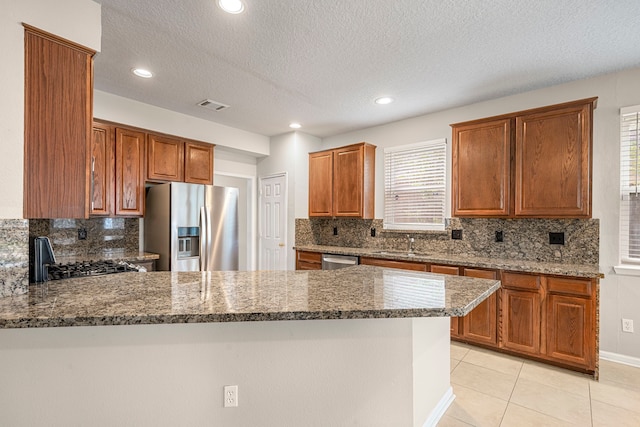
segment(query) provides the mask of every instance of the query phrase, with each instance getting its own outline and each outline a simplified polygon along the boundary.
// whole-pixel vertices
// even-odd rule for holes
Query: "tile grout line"
[[[594,426],[593,409],[593,403],[591,391],[591,382],[588,382],[589,400],[590,413],[591,425],[592,427]]]
[[[516,380],[515,381],[507,402],[507,407],[506,405],[505,410],[500,420],[500,424],[499,425],[501,426],[504,420],[504,416],[505,416],[507,411],[512,403],[511,400],[521,374],[522,369],[524,365],[524,362],[521,362],[521,365],[516,376]]]

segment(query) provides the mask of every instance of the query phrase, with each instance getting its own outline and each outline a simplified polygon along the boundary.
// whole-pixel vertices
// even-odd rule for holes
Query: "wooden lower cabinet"
[[[539,354],[540,344],[541,309],[541,276],[511,273],[502,273],[502,332],[501,336],[503,348],[535,355]]]
[[[498,304],[499,296],[501,291],[498,290],[475,308],[466,316],[460,319],[462,326],[462,336],[469,341],[492,345],[497,345],[498,341]],[[488,279],[498,279],[499,273],[493,270],[485,270],[468,268],[464,268],[463,274],[464,276]]]
[[[296,251],[296,270],[322,270],[322,254],[315,252],[300,251]]]
[[[437,265],[433,264],[435,265],[431,265],[429,271],[433,273],[451,275],[459,275],[460,267],[445,265]],[[450,333],[452,338],[457,338],[461,337],[462,333],[462,329],[460,325],[460,317],[451,317],[450,320],[451,327],[450,328]]]
[[[394,268],[417,271],[427,272],[427,265],[423,263],[407,261],[400,261],[388,259],[384,259],[364,257],[360,257],[360,264],[366,265],[370,265],[388,268]]]
[[[596,314],[595,298],[592,298],[594,285],[589,280],[554,278],[549,277],[547,281],[547,294],[544,311],[546,318],[546,326],[545,355],[554,360],[591,369],[595,369],[595,350],[596,346],[595,321]]]

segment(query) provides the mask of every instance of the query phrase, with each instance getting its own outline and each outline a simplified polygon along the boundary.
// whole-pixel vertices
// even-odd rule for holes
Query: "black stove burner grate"
[[[142,271],[147,271],[142,267],[122,261],[104,260],[106,261],[89,261],[66,264],[53,264],[48,266],[48,276],[49,280],[57,280],[78,277],[95,276],[125,272]]]

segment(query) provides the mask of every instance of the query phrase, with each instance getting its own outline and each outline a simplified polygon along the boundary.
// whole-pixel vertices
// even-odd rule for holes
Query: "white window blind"
[[[640,140],[639,133],[640,125],[640,105],[621,109],[621,168],[621,187],[620,238],[620,247],[621,261],[629,263],[640,263]]]
[[[446,139],[435,140],[397,147],[385,148],[384,152],[385,170],[384,228],[388,229],[411,230],[444,230],[445,216],[446,162]]]

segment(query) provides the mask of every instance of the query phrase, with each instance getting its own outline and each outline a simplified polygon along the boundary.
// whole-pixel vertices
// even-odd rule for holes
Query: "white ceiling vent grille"
[[[230,105],[223,104],[219,102],[208,99],[206,99],[196,104],[204,108],[210,109],[216,111],[220,111],[230,107],[228,106]]]

